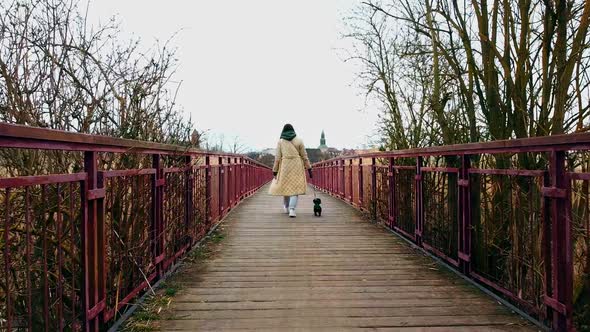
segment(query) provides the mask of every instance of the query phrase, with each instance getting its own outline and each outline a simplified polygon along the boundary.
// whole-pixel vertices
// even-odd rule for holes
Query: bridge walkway
[[[261,331],[292,330],[303,331],[392,330],[415,331],[497,331],[534,330],[534,326],[436,262],[398,237],[367,221],[360,212],[343,202],[327,195],[317,193],[322,200],[323,217],[314,217],[312,211],[312,188],[300,200],[297,218],[293,219],[282,213],[281,198],[269,196],[265,187],[259,192],[239,205],[221,224],[226,234],[218,253],[204,263],[184,265],[175,279],[183,285],[172,303],[173,316],[161,324],[163,331],[190,330],[252,330]]]

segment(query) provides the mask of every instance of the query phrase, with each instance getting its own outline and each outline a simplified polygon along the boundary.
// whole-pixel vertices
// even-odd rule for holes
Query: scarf
[[[283,139],[290,141],[296,137],[296,134],[293,127],[290,125],[285,125],[281,134],[280,138]]]

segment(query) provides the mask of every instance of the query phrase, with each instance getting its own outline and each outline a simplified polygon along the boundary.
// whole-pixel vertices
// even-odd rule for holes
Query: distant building
[[[306,149],[309,158],[311,163],[313,163],[332,158],[340,155],[340,151],[336,148],[328,147],[326,143],[325,133],[322,129],[320,140],[320,145],[315,149]]]
[[[320,140],[320,144],[318,148],[318,149],[323,152],[327,151],[329,148],[326,144],[325,134],[323,130],[322,131]]]
[[[323,155],[320,149],[314,148],[306,148],[307,155],[309,160],[310,160],[310,163],[314,163],[323,160]]]

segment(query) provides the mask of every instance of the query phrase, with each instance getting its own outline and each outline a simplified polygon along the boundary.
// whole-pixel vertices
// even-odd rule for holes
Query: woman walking
[[[283,206],[284,212],[289,214],[289,217],[296,217],[295,209],[298,201],[298,195],[302,195],[306,193],[307,184],[305,174],[305,169],[308,170],[310,178],[312,177],[311,167],[303,142],[297,137],[292,124],[285,124],[283,128],[277,147],[273,170],[273,174],[275,178],[271,184],[269,191],[271,195],[284,196]]]

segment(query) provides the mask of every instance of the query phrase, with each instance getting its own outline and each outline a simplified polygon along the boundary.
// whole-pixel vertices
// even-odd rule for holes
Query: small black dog
[[[313,201],[314,205],[314,209],[313,207],[314,212],[314,216],[321,216],[322,210],[320,203],[321,205],[321,199],[317,198],[316,197]]]

